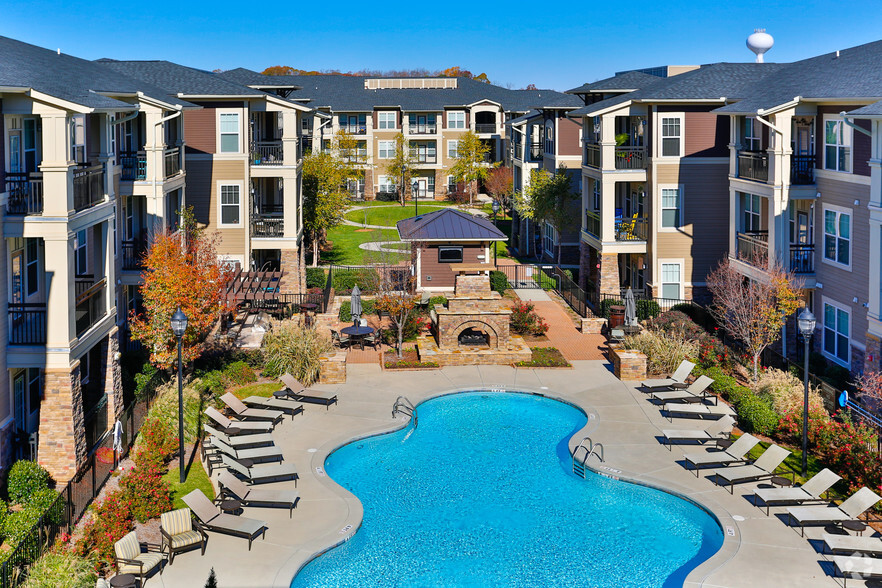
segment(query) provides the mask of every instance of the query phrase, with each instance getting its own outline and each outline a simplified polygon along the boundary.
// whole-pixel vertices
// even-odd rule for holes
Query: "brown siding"
[[[855,174],[869,177],[871,174],[868,162],[871,157],[871,137],[856,130],[853,134],[853,168]],[[854,120],[857,126],[868,131],[871,131],[871,121],[864,119]]]
[[[718,115],[708,112],[693,112],[687,111],[684,116],[684,153],[685,157],[728,157],[729,128],[728,117]]]
[[[857,131],[852,131],[852,151],[853,174],[870,177],[870,172],[868,161],[871,156],[871,138]],[[819,106],[817,111],[815,135],[816,139],[816,164],[819,169],[823,169],[823,155],[825,143],[825,132],[823,118],[824,114],[838,115],[840,112],[853,110],[859,107],[852,105],[846,106]],[[856,120],[858,126],[867,130],[871,129],[870,122],[866,120]]]
[[[480,261],[477,256],[485,253],[485,243],[468,243],[448,242],[446,243],[433,243],[421,246],[421,286],[427,289],[445,287],[451,288],[455,286],[456,267],[461,264],[438,263],[438,246],[463,245],[463,263],[469,263],[490,262],[486,259]],[[427,276],[431,276],[432,280],[426,280]]]
[[[557,147],[559,155],[569,155],[576,156],[581,155],[581,147],[579,141],[579,132],[582,126],[574,120],[563,117],[559,119],[557,143]]]
[[[197,153],[212,154],[216,152],[216,108],[210,107],[199,110],[185,110],[183,114],[186,137],[186,153]],[[188,194],[189,192],[189,180],[188,182]]]
[[[245,251],[245,234],[248,227],[249,184],[246,180],[245,160],[222,160],[216,161],[191,159],[187,161],[187,188],[186,197],[188,206],[193,206],[198,222],[206,225],[210,232],[217,230],[222,239],[217,248],[218,254],[242,255]],[[218,229],[218,204],[217,183],[220,180],[241,181],[243,190],[241,212],[243,216],[244,228]]]

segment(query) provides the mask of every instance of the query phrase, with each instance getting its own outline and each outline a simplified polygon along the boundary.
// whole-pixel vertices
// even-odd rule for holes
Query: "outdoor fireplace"
[[[459,334],[458,339],[459,345],[489,345],[489,336],[485,333],[479,330],[472,328],[466,328]]]

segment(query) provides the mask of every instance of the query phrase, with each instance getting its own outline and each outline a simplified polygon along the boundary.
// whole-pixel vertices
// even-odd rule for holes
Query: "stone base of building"
[[[320,370],[319,383],[324,384],[346,383],[346,351],[339,351],[321,357],[320,358]]]
[[[300,261],[300,253],[299,249],[284,249],[280,251],[280,269],[284,274],[280,281],[280,292],[285,293],[302,293],[301,285],[305,280],[305,273]]]
[[[44,373],[44,397],[41,403],[40,413],[38,462],[46,469],[57,483],[64,484],[74,476],[80,464],[84,463],[87,452],[80,371],[80,362],[76,361],[70,369],[55,370],[47,369]]]
[[[439,349],[433,336],[426,334],[418,339],[417,348],[420,361],[433,361],[442,366],[487,365],[509,365],[521,361],[530,361],[532,357],[532,351],[520,335],[510,335],[508,343],[505,347],[493,348],[486,346],[462,347],[450,349]]]
[[[866,339],[866,353],[864,359],[864,372],[879,371],[882,364],[882,358],[880,358],[880,354],[882,354],[882,340],[877,336],[867,332]]]
[[[612,360],[615,376],[621,380],[638,381],[645,380],[647,375],[647,359],[646,355],[638,351],[628,350],[614,346],[610,346],[610,359]]]

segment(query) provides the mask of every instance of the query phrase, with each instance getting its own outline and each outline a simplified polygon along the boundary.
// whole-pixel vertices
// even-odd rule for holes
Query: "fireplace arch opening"
[[[489,346],[490,342],[490,337],[486,332],[474,327],[467,327],[460,332],[458,336],[458,344],[461,346]]]

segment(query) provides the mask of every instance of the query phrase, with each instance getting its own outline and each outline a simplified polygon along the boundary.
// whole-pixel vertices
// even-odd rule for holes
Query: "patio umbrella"
[[[624,295],[625,317],[625,326],[637,326],[636,307],[636,303],[632,289],[629,287]]]
[[[118,420],[116,420],[113,430],[112,434],[113,444],[113,450],[116,452],[117,456],[121,456],[123,452],[123,428],[122,423]]]
[[[360,290],[356,284],[351,293],[351,314],[354,324],[354,326],[358,326],[358,320],[362,312],[362,306],[360,296],[361,295]]]

